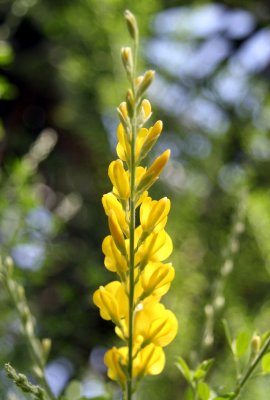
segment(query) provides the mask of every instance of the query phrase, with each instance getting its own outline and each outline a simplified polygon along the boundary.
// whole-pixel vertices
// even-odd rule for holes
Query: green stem
[[[256,368],[258,364],[264,355],[267,351],[270,344],[270,335],[267,340],[265,342],[263,346],[258,354],[250,365],[246,372],[238,384],[235,391],[233,397],[230,399],[235,399],[239,398],[241,392]]]
[[[136,148],[137,122],[137,109],[135,88],[137,49],[138,43],[134,42],[134,64],[132,89],[135,100],[135,104],[133,112],[132,123],[131,149],[130,172],[130,243],[130,250],[129,273],[129,327],[128,350],[128,370],[127,393],[127,400],[131,400],[133,391],[133,330],[134,308],[134,290],[135,284],[134,280],[135,258],[135,239],[136,217],[136,188],[135,184],[136,174],[136,153],[135,155]]]

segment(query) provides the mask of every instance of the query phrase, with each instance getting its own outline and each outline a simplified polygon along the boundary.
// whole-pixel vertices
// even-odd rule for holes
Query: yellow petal
[[[114,242],[113,238],[110,235],[104,238],[102,245],[102,250],[105,256],[104,264],[108,270],[114,272],[118,272],[121,277],[126,272],[128,268],[127,263],[125,258],[118,249]]]
[[[162,171],[170,157],[170,150],[166,150],[166,151],[156,158],[149,168],[142,177],[137,185],[137,191],[141,191],[146,190],[154,183]]]
[[[121,123],[118,125],[117,134],[119,142],[116,149],[118,155],[121,160],[124,161],[129,162],[130,158],[130,144],[127,138],[127,137],[126,133],[122,124]]]
[[[143,230],[149,233],[155,229],[155,232],[162,230],[166,224],[167,220],[167,216],[169,212],[170,208],[170,200],[166,197],[158,201],[153,200],[148,196],[142,203],[140,210],[140,219]]]
[[[141,265],[142,269],[149,261],[163,261],[169,257],[172,252],[173,247],[171,239],[169,235],[163,230],[157,233],[151,233],[139,248],[137,253],[137,257],[141,260]]]
[[[144,339],[144,344],[149,343],[154,343],[154,344],[162,347],[166,346],[173,340],[177,333],[178,329],[178,323],[176,318],[170,310],[166,310],[162,304],[158,303],[152,303],[143,303],[141,309],[136,312],[134,320],[134,335],[136,336],[141,335]]]
[[[149,100],[145,99],[142,102],[142,107],[144,114],[145,120],[147,120],[151,115],[152,114],[151,109],[151,104]]]
[[[126,220],[126,215],[121,204],[112,192],[105,194],[102,198],[102,202],[106,215],[109,216],[110,210],[114,211],[116,215],[118,223],[122,228],[126,235],[128,235],[129,231],[129,226]]]
[[[121,254],[124,255],[126,254],[125,244],[125,240],[124,235],[121,229],[119,224],[115,213],[111,208],[108,219],[109,224],[109,228],[114,241]]]
[[[165,357],[163,349],[160,347],[154,346],[153,344],[149,344],[149,345],[142,349],[139,353],[134,362],[134,376],[155,375],[161,373],[164,368],[165,364]]]
[[[119,349],[115,347],[112,348],[105,353],[104,360],[105,365],[108,367],[108,374],[109,378],[118,382],[123,387],[127,379],[124,368],[121,366],[126,365],[127,365],[127,357],[128,351],[127,347],[123,347]]]
[[[130,189],[129,184],[128,175],[123,166],[123,165],[122,161],[118,159],[119,160],[113,161],[111,162],[109,166],[108,173],[110,179],[112,183],[114,188],[113,189],[117,196],[122,199],[128,199],[130,194]]]
[[[118,281],[113,281],[105,286],[100,286],[100,288],[94,292],[93,299],[94,303],[100,310],[100,314],[103,319],[108,320],[113,320],[114,323],[119,324],[121,320],[127,316],[128,312],[128,298],[126,294],[122,283]]]
[[[141,159],[142,159],[146,157],[146,156],[155,144],[159,137],[161,133],[162,129],[163,126],[162,121],[158,120],[154,125],[154,126],[149,129],[148,134],[144,141],[143,145],[141,149],[141,155],[140,153]]]
[[[151,294],[153,295],[162,296],[169,290],[170,284],[174,278],[175,272],[173,267],[169,264],[156,263],[150,262],[146,266],[142,272],[140,277],[142,289],[147,296]]]

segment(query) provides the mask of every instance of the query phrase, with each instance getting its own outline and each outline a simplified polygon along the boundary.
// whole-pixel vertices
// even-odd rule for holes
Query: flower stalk
[[[167,292],[174,277],[174,270],[170,263],[163,263],[172,253],[172,242],[165,229],[168,214],[170,210],[170,201],[166,198],[157,201],[148,196],[148,190],[158,178],[169,158],[170,150],[166,151],[154,161],[149,168],[141,164],[156,142],[162,131],[162,122],[158,121],[150,128],[144,127],[152,114],[150,101],[144,98],[145,92],[153,80],[154,72],[149,70],[142,76],[137,76],[137,53],[139,41],[139,33],[136,20],[133,14],[126,10],[125,15],[129,31],[133,40],[133,50],[127,46],[121,51],[122,60],[130,86],[127,91],[126,102],[122,102],[117,109],[120,121],[117,132],[118,140],[116,151],[119,158],[110,164],[108,174],[113,186],[111,192],[104,195],[102,201],[108,220],[111,235],[104,239],[102,249],[105,256],[104,264],[108,270],[117,274],[118,279],[95,291],[93,298],[95,304],[99,307],[101,317],[115,323],[115,332],[125,345],[119,348],[114,347],[105,354],[104,361],[108,368],[108,376],[120,384],[125,400],[131,400],[141,379],[146,375],[157,375],[163,370],[165,363],[164,348],[174,339],[178,329],[176,317],[160,303],[161,297]],[[136,224],[138,214],[140,223]]]

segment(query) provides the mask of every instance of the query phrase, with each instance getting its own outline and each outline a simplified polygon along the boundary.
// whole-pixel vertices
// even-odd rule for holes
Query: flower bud
[[[46,361],[51,349],[51,343],[52,345],[51,339],[47,338],[44,338],[41,342],[43,351],[43,355],[45,360]]]
[[[154,78],[155,72],[156,71],[150,70],[144,74],[144,75],[142,80],[138,86],[137,88],[137,92],[136,94],[137,98],[140,98],[145,92],[151,84]]]
[[[158,157],[155,160],[143,176],[138,185],[137,190],[139,192],[141,192],[147,190],[156,180],[162,171],[170,157],[170,150],[168,149]]]
[[[133,61],[132,52],[130,47],[123,47],[121,51],[121,56],[124,67],[127,73],[129,79],[133,78],[132,77],[133,69]]]
[[[132,117],[134,113],[135,105],[135,100],[132,92],[131,89],[128,89],[126,98],[127,110],[130,117]]]
[[[110,210],[108,218],[109,226],[110,231],[116,245],[120,252],[124,255],[126,254],[125,239],[123,233],[117,220],[116,214],[115,214],[114,210]]]
[[[138,29],[137,22],[135,17],[129,10],[125,10],[124,14],[129,32],[133,40],[136,41],[138,40]]]
[[[124,199],[128,199],[130,194],[130,192],[129,181],[121,160],[117,160],[112,162],[111,161],[108,172],[109,177],[114,187],[114,191],[119,198]]]
[[[251,350],[252,354],[256,355],[259,351],[261,346],[261,337],[257,335],[254,335],[251,341]]]

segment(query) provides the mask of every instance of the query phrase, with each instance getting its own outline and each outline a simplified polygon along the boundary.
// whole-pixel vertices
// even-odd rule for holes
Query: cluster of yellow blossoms
[[[118,110],[121,122],[118,127],[118,142],[116,150],[119,158],[109,165],[108,175],[113,186],[111,192],[104,195],[102,201],[111,234],[104,239],[102,249],[105,256],[105,267],[118,275],[118,279],[96,290],[93,297],[94,303],[99,307],[101,317],[106,320],[111,320],[115,325],[115,332],[125,344],[119,348],[114,347],[105,353],[105,363],[108,368],[108,377],[119,382],[124,390],[129,381],[136,382],[145,375],[157,375],[163,370],[165,362],[163,347],[168,345],[175,337],[178,327],[176,317],[160,303],[161,297],[167,292],[174,277],[174,270],[171,264],[163,262],[171,255],[173,246],[165,227],[170,207],[170,200],[165,197],[157,201],[148,196],[148,190],[158,177],[170,156],[169,149],[156,158],[149,168],[140,165],[141,161],[145,158],[156,142],[162,132],[162,121],[157,121],[149,130],[143,126],[151,115],[151,103],[141,97],[151,82],[154,75],[153,71],[147,71],[143,76],[131,78],[132,88],[128,90],[127,101],[120,104]],[[122,53],[123,61],[129,76],[132,54],[130,48],[123,48]]]

